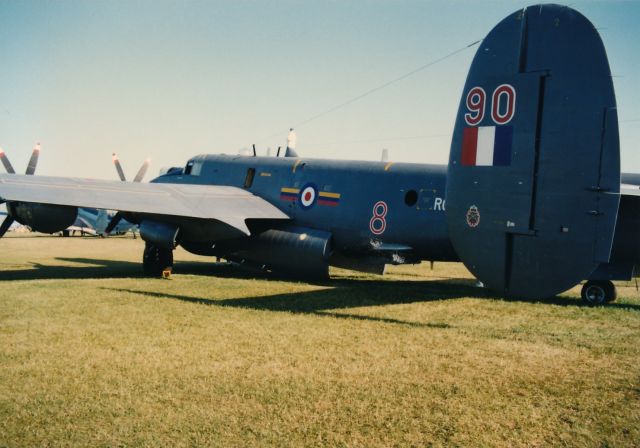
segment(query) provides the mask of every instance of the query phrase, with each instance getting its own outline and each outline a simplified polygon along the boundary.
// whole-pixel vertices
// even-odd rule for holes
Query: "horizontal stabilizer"
[[[636,185],[628,184],[621,184],[620,190],[620,194],[623,195],[640,196],[640,186]]]

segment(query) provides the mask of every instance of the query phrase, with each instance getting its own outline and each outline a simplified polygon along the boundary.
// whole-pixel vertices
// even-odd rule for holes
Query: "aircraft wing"
[[[16,201],[95,208],[115,210],[135,213],[195,218],[220,221],[237,229],[247,235],[251,234],[244,220],[248,219],[290,219],[287,215],[271,204],[247,191],[236,187],[186,184],[151,183],[139,183],[101,180],[8,174],[0,174],[0,201]]]

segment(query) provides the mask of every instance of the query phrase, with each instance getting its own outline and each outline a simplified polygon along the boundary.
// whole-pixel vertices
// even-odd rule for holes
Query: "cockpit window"
[[[201,173],[203,162],[202,160],[198,160],[200,161],[195,161],[191,170],[191,175],[195,176],[199,176]]]
[[[202,167],[204,162],[205,161],[196,159],[192,159],[187,162],[187,163],[184,170],[184,174],[187,175],[199,176],[201,173]]]

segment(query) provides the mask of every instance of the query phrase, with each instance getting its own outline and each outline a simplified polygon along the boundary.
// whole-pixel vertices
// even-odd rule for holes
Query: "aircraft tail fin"
[[[620,176],[618,125],[615,96],[605,49],[595,27],[583,15],[568,7],[546,4],[527,7],[512,14],[499,23],[481,43],[471,65],[460,103],[451,146],[447,180],[447,220],[452,243],[465,265],[486,285],[507,295],[525,297],[553,296],[587,278],[600,262],[609,261],[619,202]]]

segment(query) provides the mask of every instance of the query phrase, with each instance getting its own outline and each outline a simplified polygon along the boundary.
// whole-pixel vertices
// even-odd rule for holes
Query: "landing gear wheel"
[[[587,281],[584,285],[581,292],[582,299],[589,305],[593,306],[600,305],[609,302],[613,302],[617,297],[617,292],[615,287],[611,281]]]
[[[167,268],[171,268],[173,264],[173,251],[155,246],[148,243],[146,243],[143,255],[143,270],[145,275],[150,276],[160,277]]]

